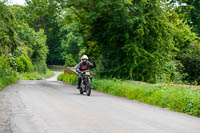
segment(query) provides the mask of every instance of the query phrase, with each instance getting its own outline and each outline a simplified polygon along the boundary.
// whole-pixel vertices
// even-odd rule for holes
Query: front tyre
[[[83,94],[83,82],[81,81],[80,94]]]
[[[80,90],[80,94],[83,94],[83,90],[81,86]]]
[[[88,78],[88,81],[86,90],[87,96],[90,96],[91,92],[91,80],[92,79]]]

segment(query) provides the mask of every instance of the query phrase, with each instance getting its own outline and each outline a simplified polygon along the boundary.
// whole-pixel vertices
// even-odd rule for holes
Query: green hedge
[[[29,57],[24,56],[20,56],[16,58],[17,70],[19,72],[31,72],[33,70],[33,66],[31,60],[30,61]]]
[[[68,67],[74,67],[76,64],[76,62],[73,57],[72,54],[67,54],[65,57],[65,65],[63,66]]]
[[[129,99],[133,99],[142,102],[158,106],[172,110],[185,113],[199,117],[200,117],[200,90],[193,90],[183,87],[175,87],[164,85],[156,85],[142,84],[117,80],[100,80],[94,79],[92,84],[94,89],[107,93],[114,95],[119,96],[125,97]],[[61,80],[68,83],[76,84],[77,82],[77,76],[73,74],[63,74],[58,77],[58,80]]]
[[[178,60],[180,60],[184,67],[183,72],[187,74],[184,79],[185,80],[189,82],[189,83],[198,84],[200,85],[200,53],[199,55],[200,51],[200,41],[195,41],[191,43],[180,52],[182,53],[178,56],[177,57]]]
[[[10,67],[8,59],[4,57],[0,57],[0,90],[1,90],[7,85],[12,84],[10,83],[15,83],[17,80],[16,72],[12,70],[12,68]]]
[[[0,77],[6,77],[10,76],[14,74],[14,72],[10,66],[7,58],[3,57],[0,57]]]

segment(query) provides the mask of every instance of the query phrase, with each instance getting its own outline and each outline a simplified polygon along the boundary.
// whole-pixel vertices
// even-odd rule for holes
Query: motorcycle
[[[91,82],[92,77],[91,73],[92,75],[91,71],[87,70],[86,70],[84,71],[83,72],[83,73],[81,77],[80,93],[80,94],[84,94],[82,93],[86,92],[87,96],[90,96],[91,92],[91,84],[92,80]]]

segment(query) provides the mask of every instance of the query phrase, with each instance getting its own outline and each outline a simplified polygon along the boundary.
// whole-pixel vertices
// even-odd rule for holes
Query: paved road
[[[59,73],[57,71],[53,77],[47,80],[31,81],[20,81],[16,84],[10,85],[0,92],[0,133],[200,133],[200,119],[198,118],[160,108],[129,100],[93,91],[90,97],[84,95],[80,95],[75,87],[55,80]]]

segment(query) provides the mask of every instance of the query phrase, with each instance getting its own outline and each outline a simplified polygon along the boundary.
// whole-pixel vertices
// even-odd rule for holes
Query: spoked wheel
[[[87,96],[90,96],[91,92],[91,81],[92,80],[88,79],[88,83],[86,87],[86,90]]]

